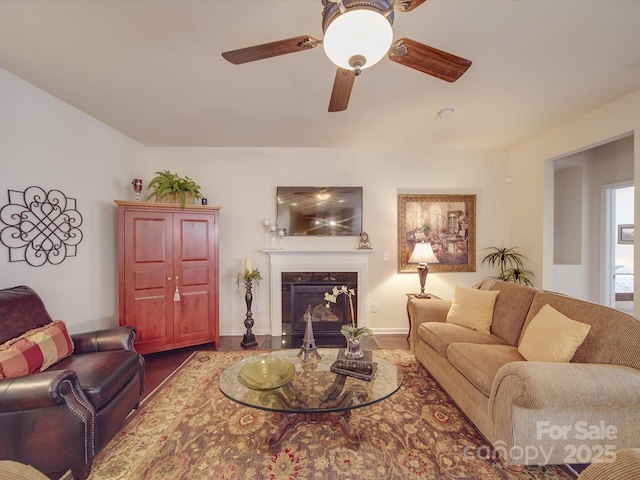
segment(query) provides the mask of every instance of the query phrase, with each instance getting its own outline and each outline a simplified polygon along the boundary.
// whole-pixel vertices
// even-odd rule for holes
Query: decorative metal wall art
[[[77,247],[83,237],[80,227],[83,221],[82,215],[77,209],[76,200],[67,196],[59,190],[53,189],[47,192],[40,187],[32,186],[22,191],[8,190],[9,203],[0,209],[0,220],[7,226],[0,231],[0,243],[9,248],[9,262],[25,261],[32,266],[39,267],[48,262],[56,265],[62,263],[66,257],[76,256]]]

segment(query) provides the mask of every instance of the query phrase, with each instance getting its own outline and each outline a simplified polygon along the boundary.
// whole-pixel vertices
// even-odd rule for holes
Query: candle
[[[252,272],[252,263],[250,258],[245,258],[245,272],[250,273]]]

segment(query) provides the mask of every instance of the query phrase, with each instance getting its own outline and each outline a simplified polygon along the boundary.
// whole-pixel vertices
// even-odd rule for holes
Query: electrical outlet
[[[383,260],[385,261],[389,261],[389,252],[384,252],[383,255]]]
[[[374,313],[378,313],[378,303],[371,303],[371,312]]]

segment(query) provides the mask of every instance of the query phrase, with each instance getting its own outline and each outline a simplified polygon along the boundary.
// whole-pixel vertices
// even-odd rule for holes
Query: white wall
[[[268,256],[260,251],[265,245],[261,222],[264,217],[275,218],[275,193],[277,185],[360,185],[364,187],[364,226],[370,235],[375,252],[370,256],[368,304],[379,303],[379,313],[368,313],[369,325],[379,332],[407,332],[406,292],[415,292],[418,286],[417,274],[397,274],[397,193],[472,193],[477,195],[477,244],[479,264],[485,246],[501,245],[506,228],[504,211],[506,152],[453,150],[390,150],[270,148],[248,149],[209,148],[147,148],[7,72],[0,69],[0,208],[8,202],[7,190],[22,190],[34,184],[48,190],[55,188],[76,199],[84,220],[81,230],[84,236],[76,257],[66,259],[62,264],[32,267],[22,262],[8,262],[8,250],[0,244],[0,289],[22,284],[31,285],[43,298],[53,317],[64,319],[73,332],[118,325],[118,291],[116,211],[113,199],[132,199],[131,178],[138,177],[147,182],[156,170],[167,169],[192,177],[201,184],[210,205],[221,205],[220,303],[222,335],[243,333],[245,304],[236,288],[235,273],[241,270],[244,257],[251,257],[265,278],[254,302],[255,333],[269,332]],[[430,292],[450,298],[455,284],[470,285],[491,272],[479,270],[473,273],[430,274],[426,284]],[[358,237],[337,239],[327,238],[285,239],[285,248],[356,248]],[[383,252],[389,252],[389,261],[383,261]]]
[[[591,182],[588,186],[590,198],[590,209],[593,219],[588,235],[592,238],[591,249],[588,253],[588,261],[593,262],[593,273],[590,277],[590,300],[597,302],[602,298],[601,286],[603,278],[607,273],[604,262],[599,261],[606,244],[603,220],[604,212],[603,186],[633,181],[634,177],[634,136],[629,136],[600,146],[593,149],[594,159],[590,166],[590,178]],[[633,212],[629,212],[631,217],[627,223],[633,223]],[[633,269],[633,259],[628,268]]]
[[[0,244],[0,289],[25,284],[35,289],[40,294],[53,318],[64,319],[73,333],[118,324],[116,207],[111,200],[127,195],[131,188],[128,182],[143,171],[145,147],[0,68],[0,194],[0,208],[8,203],[8,190],[23,190],[30,186],[39,186],[45,190],[58,189],[68,196],[76,199],[78,208],[83,217],[82,231],[84,240],[78,245],[77,256],[67,258],[59,265],[46,264],[40,267],[32,267],[23,262],[9,262],[9,250]],[[0,222],[0,230],[6,226]]]
[[[617,140],[558,159],[553,162],[555,170],[553,189],[555,205],[552,212],[545,212],[545,216],[553,215],[554,219],[554,261],[550,284],[546,284],[545,288],[562,292],[566,294],[597,302],[606,297],[600,288],[605,284],[603,277],[607,274],[603,253],[605,242],[605,234],[603,186],[633,181],[634,174],[633,163],[634,136],[628,136]],[[633,210],[630,210],[631,220],[627,223],[633,223]],[[633,264],[629,263],[629,268],[633,268]]]
[[[0,288],[21,284],[31,285],[41,294],[53,316],[67,320],[72,331],[117,324],[116,210],[112,200],[132,198],[131,179],[138,176],[147,182],[157,170],[167,168],[192,177],[200,183],[211,205],[221,205],[221,334],[237,334],[244,330],[244,302],[235,288],[234,277],[245,257],[251,256],[266,278],[261,289],[267,288],[268,257],[259,251],[263,246],[262,218],[275,216],[275,189],[277,185],[360,185],[364,187],[364,226],[370,235],[375,252],[371,256],[368,301],[379,303],[379,314],[368,313],[369,325],[379,332],[406,332],[405,293],[417,291],[417,274],[397,274],[397,193],[475,193],[477,197],[477,232],[478,270],[473,273],[444,273],[428,275],[427,289],[435,294],[450,298],[455,284],[469,285],[493,272],[479,269],[484,247],[495,245],[517,246],[530,258],[537,284],[548,285],[552,262],[546,252],[552,252],[553,228],[542,213],[554,204],[545,183],[549,173],[546,161],[610,141],[640,128],[640,90],[505,151],[322,149],[274,148],[242,149],[214,148],[147,148],[1,69],[0,72],[0,205],[5,205],[7,189],[20,190],[34,184],[48,189],[57,188],[75,199],[84,218],[83,235],[77,257],[67,259],[60,265],[35,268],[22,263],[9,263],[7,250],[0,245]],[[356,239],[285,239],[285,247],[314,246],[321,248],[355,247]],[[268,331],[268,291],[259,291],[254,313],[256,333]],[[634,155],[635,171],[640,171],[640,156],[636,145]],[[383,252],[390,252],[390,261],[383,261]],[[636,198],[636,223],[640,214]]]
[[[530,254],[532,266],[543,288],[558,287],[554,281],[553,256],[553,215],[547,214],[553,210],[553,169],[552,160],[589,148],[598,146],[626,136],[631,132],[640,132],[640,91],[636,91],[560,126],[512,147],[508,152],[509,160],[508,172],[513,178],[512,184],[515,188],[509,190],[507,202],[509,206],[508,221],[510,243],[524,245]],[[634,144],[633,163],[635,172],[640,172],[640,152],[637,140]],[[638,207],[640,199],[636,194],[635,205],[636,224],[640,214]],[[635,270],[638,270],[640,258],[636,258]]]
[[[151,164],[144,181],[155,171],[170,168],[197,180],[210,204],[221,206],[220,258],[221,300],[221,334],[226,335],[242,333],[246,307],[243,298],[236,288],[235,276],[243,267],[244,257],[251,257],[254,267],[259,268],[264,278],[254,304],[254,333],[267,333],[269,328],[268,256],[260,251],[264,247],[263,218],[276,219],[276,186],[281,185],[354,185],[364,187],[364,229],[369,233],[374,253],[370,255],[367,303],[368,311],[372,301],[379,304],[379,313],[367,312],[368,325],[378,332],[406,332],[408,325],[406,314],[406,293],[419,291],[418,274],[397,274],[397,194],[402,193],[469,193],[477,195],[477,230],[478,264],[484,254],[482,249],[491,245],[502,245],[504,232],[505,153],[491,151],[440,150],[320,149],[280,148],[235,149],[227,148],[151,148],[149,153]],[[486,270],[473,273],[446,273],[428,274],[427,289],[440,296],[451,298],[455,284],[469,286],[490,273]],[[358,237],[326,238],[284,238],[284,248],[357,248]],[[389,261],[383,261],[383,252],[389,252]]]

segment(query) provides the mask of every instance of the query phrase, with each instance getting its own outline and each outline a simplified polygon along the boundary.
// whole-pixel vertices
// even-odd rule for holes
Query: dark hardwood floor
[[[243,336],[225,336],[220,338],[220,345],[217,349],[214,344],[208,344],[156,353],[144,355],[145,359],[145,390],[143,399],[152,392],[179,366],[195,351],[209,350],[218,351],[230,351],[243,350],[240,344]],[[375,335],[375,339],[380,348],[395,349],[409,349],[409,345],[405,335],[401,334],[394,334],[392,335]],[[271,347],[268,336],[256,336],[258,346],[248,350],[265,350],[265,345]]]

